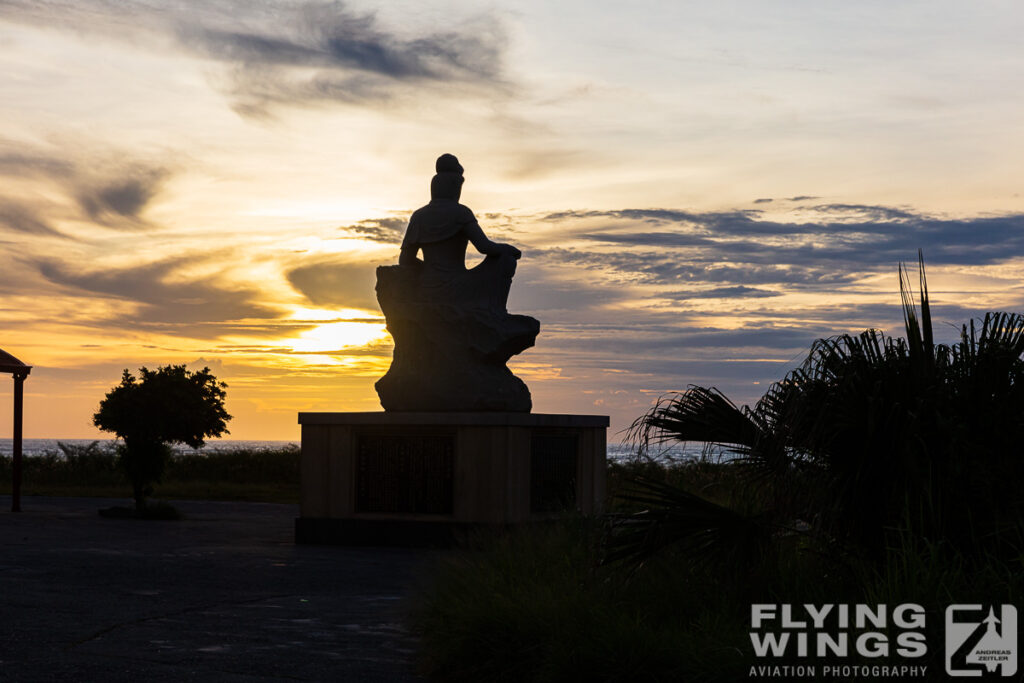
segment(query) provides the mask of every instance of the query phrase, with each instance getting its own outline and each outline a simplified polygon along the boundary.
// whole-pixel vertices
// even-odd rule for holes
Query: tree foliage
[[[170,454],[169,443],[183,443],[195,449],[203,446],[206,438],[217,437],[227,432],[226,423],[231,419],[224,407],[226,384],[218,381],[208,368],[190,372],[185,365],[169,365],[153,370],[141,367],[137,378],[125,368],[120,384],[114,387],[101,402],[92,422],[103,431],[113,432],[124,441],[119,450],[119,463],[132,483],[137,505],[143,506],[148,485],[160,480]]]

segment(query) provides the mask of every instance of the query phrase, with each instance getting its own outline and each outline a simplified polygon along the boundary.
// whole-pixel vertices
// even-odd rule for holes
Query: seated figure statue
[[[386,411],[496,411],[529,412],[532,406],[529,390],[506,366],[507,359],[533,345],[540,328],[537,319],[507,313],[507,298],[521,251],[510,245],[491,242],[484,234],[470,209],[459,203],[464,176],[462,167],[452,154],[439,156],[431,186],[431,202],[413,213],[402,244],[398,266],[382,266],[377,269],[377,297],[395,343],[391,368],[374,386]],[[487,256],[477,267],[466,269],[465,260],[468,243]]]

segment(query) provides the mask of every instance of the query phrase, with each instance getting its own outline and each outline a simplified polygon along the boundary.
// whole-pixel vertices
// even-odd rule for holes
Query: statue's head
[[[437,159],[435,167],[436,173],[431,182],[431,199],[449,199],[458,201],[461,195],[461,188],[464,181],[463,168],[454,155],[450,154],[443,154]]]

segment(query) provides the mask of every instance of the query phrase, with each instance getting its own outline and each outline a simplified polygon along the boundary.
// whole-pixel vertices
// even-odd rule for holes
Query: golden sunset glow
[[[388,367],[393,346],[375,298],[375,267],[395,263],[409,213],[426,202],[435,157],[455,152],[467,170],[463,197],[489,237],[523,249],[508,308],[541,320],[538,342],[510,365],[529,384],[537,412],[611,414],[613,432],[629,424],[660,393],[694,384],[715,385],[739,401],[749,401],[798,363],[814,338],[871,327],[900,328],[897,264],[924,250],[938,328],[953,336],[960,323],[989,309],[1024,310],[1024,200],[1020,184],[1024,12],[1009,4],[975,12],[957,2],[941,11],[871,2],[856,11],[836,5],[805,12],[795,3],[740,2],[731,11],[712,5],[595,6],[583,3],[281,2],[159,5],[135,0],[114,4],[8,2],[0,25],[0,347],[35,367],[27,386],[27,437],[97,437],[90,414],[124,369],[178,363],[208,367],[227,384],[233,438],[295,439],[299,410],[379,410],[373,383]],[[9,429],[10,397],[0,390],[0,430]]]
[[[310,330],[300,333],[299,338],[287,340],[293,351],[300,353],[317,353],[334,352],[348,348],[364,347],[385,338],[387,331],[384,324],[346,322],[323,323]]]

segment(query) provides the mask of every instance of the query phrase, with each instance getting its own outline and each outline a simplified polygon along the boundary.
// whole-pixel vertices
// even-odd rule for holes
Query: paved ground
[[[45,681],[158,682],[169,681],[415,681],[411,662],[413,643],[402,624],[406,596],[417,569],[430,563],[428,551],[297,546],[292,541],[296,505],[201,502],[175,503],[187,519],[176,522],[103,519],[96,510],[125,501],[77,498],[24,498],[22,514],[10,514],[10,497],[0,495],[0,681],[26,682]]]

